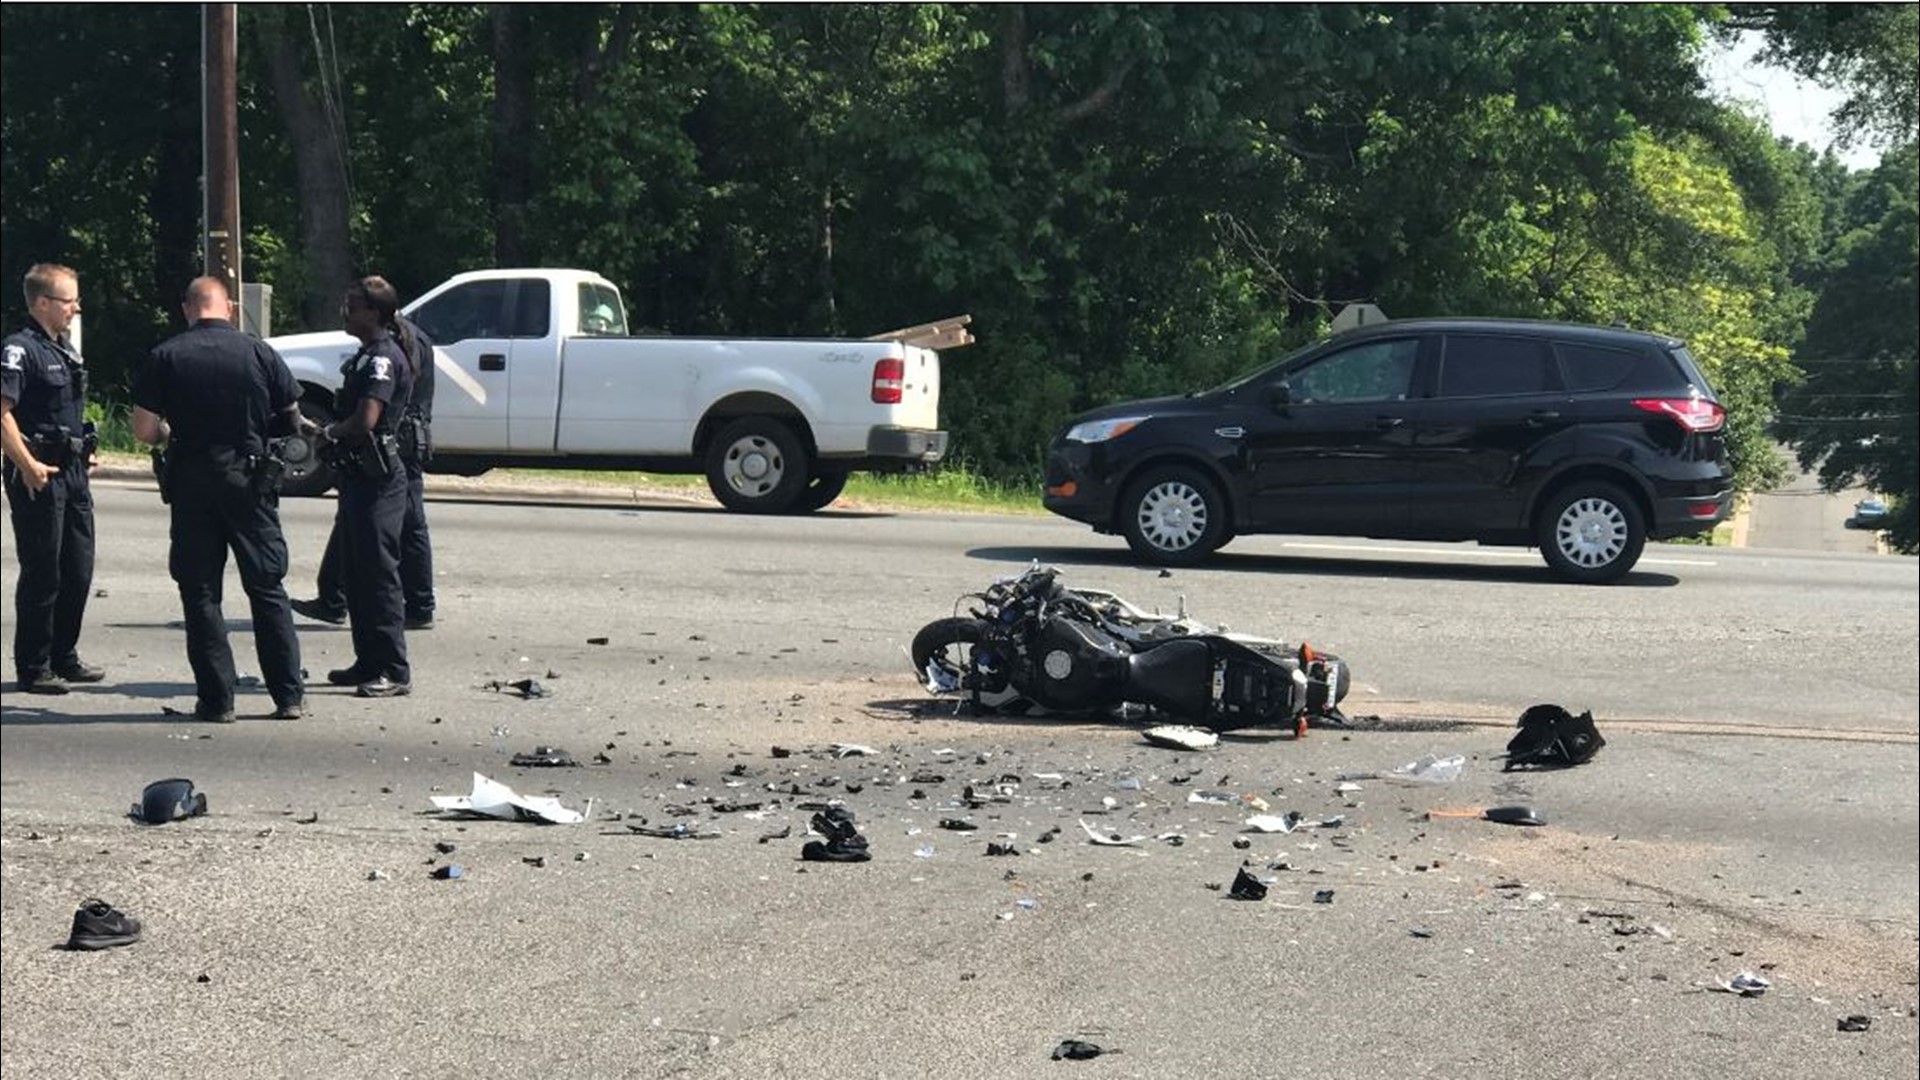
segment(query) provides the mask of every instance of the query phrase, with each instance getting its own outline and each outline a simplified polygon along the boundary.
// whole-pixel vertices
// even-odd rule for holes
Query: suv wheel
[[[1120,527],[1133,551],[1145,561],[1160,565],[1185,566],[1200,563],[1230,537],[1225,501],[1214,483],[1195,470],[1181,466],[1150,470],[1128,488],[1120,506]]]
[[[1646,539],[1646,527],[1639,507],[1624,491],[1609,483],[1582,482],[1561,490],[1547,503],[1536,525],[1536,538],[1546,562],[1561,577],[1582,584],[1609,584],[1626,575],[1640,558]]]

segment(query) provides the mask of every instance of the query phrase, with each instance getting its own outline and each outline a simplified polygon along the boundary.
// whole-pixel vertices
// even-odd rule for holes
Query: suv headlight
[[[1149,414],[1085,422],[1074,425],[1063,435],[1066,441],[1085,443],[1100,443],[1119,437],[1149,419]]]

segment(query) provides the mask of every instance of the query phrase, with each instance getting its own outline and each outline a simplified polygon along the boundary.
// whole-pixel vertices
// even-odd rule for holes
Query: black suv
[[[1122,532],[1141,559],[1167,565],[1196,564],[1238,534],[1296,533],[1538,546],[1552,569],[1574,582],[1607,583],[1621,578],[1639,560],[1645,541],[1702,534],[1729,515],[1733,481],[1723,440],[1724,410],[1681,341],[1625,329],[1514,320],[1437,319],[1378,323],[1337,335],[1212,391],[1114,405],[1081,415],[1055,437],[1049,451],[1044,506],[1104,533]]]

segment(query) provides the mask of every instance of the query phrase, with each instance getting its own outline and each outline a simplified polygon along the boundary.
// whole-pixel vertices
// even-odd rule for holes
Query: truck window
[[[548,335],[551,323],[551,300],[549,283],[543,279],[524,279],[517,282],[516,312],[510,337],[519,338],[543,338]]]
[[[623,308],[618,292],[605,285],[583,282],[578,288],[581,334],[591,336],[626,336],[628,332]]]
[[[1515,395],[1545,392],[1558,389],[1559,377],[1546,341],[1529,338],[1449,334],[1445,340],[1445,350],[1439,373],[1437,397],[1452,398]]]
[[[510,281],[493,280],[467,283],[446,291],[427,302],[409,316],[439,345],[446,346],[468,339],[502,338],[503,316]]]

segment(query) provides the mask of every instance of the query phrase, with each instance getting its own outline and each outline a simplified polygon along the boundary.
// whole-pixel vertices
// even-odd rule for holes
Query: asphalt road
[[[8,694],[0,714],[0,911],[3,1068],[30,1076],[701,1076],[936,1077],[1286,1075],[1466,1077],[1915,1076],[1920,938],[1919,582],[1911,558],[1661,547],[1619,588],[1555,584],[1533,554],[1465,546],[1243,538],[1208,569],[1161,575],[1126,565],[1120,542],[1053,519],[835,512],[802,519],[739,518],[702,506],[532,506],[440,501],[432,506],[443,615],[436,630],[411,635],[417,694],[373,703],[316,687],[312,719],[207,727],[163,716],[192,704],[158,501],[139,486],[101,486],[99,567],[83,652],[111,670],[107,683],[61,700]],[[1199,755],[1148,748],[1127,726],[977,717],[928,700],[906,669],[905,642],[964,593],[1038,559],[1063,566],[1071,581],[1342,653],[1359,673],[1353,731],[1238,735]],[[1610,743],[1592,764],[1560,774],[1500,774],[1496,757],[1519,710],[1541,700],[1593,711]],[[582,826],[449,821],[429,813],[428,795],[465,793],[474,771],[593,813]],[[832,797],[854,809],[875,857],[860,866],[798,862],[809,805]],[[99,894],[147,922],[139,945],[90,955],[58,949],[75,904]],[[146,780],[177,774],[209,793],[210,815],[155,829],[122,817]],[[289,502],[295,595],[308,593],[333,504]],[[1427,753],[1466,755],[1462,778],[1430,788],[1370,779],[1336,792],[1337,775],[1382,772]],[[1341,823],[1280,836],[1244,832],[1247,807],[1189,801],[1208,789]],[[1535,804],[1552,822],[1539,830],[1424,817],[1426,809]],[[346,630],[303,624],[307,666],[316,674],[349,660]],[[606,764],[516,770],[506,758],[545,743]],[[1243,859],[1272,885],[1263,903],[1224,898]],[[627,831],[638,820],[718,832],[712,840],[661,840]],[[1081,1063],[1047,1059],[1070,1036],[1122,1051]],[[1709,989],[1743,969],[1773,981],[1759,999]],[[1131,848],[1091,845],[1078,823],[1146,840]],[[487,687],[531,676],[551,693],[531,701]],[[464,880],[431,880],[434,861],[462,864]],[[1021,857],[986,858],[988,840],[1013,843]],[[834,743],[868,744],[877,754],[835,757]],[[1851,1014],[1873,1018],[1864,1034],[1835,1030]],[[246,627],[236,582],[228,615]]]

